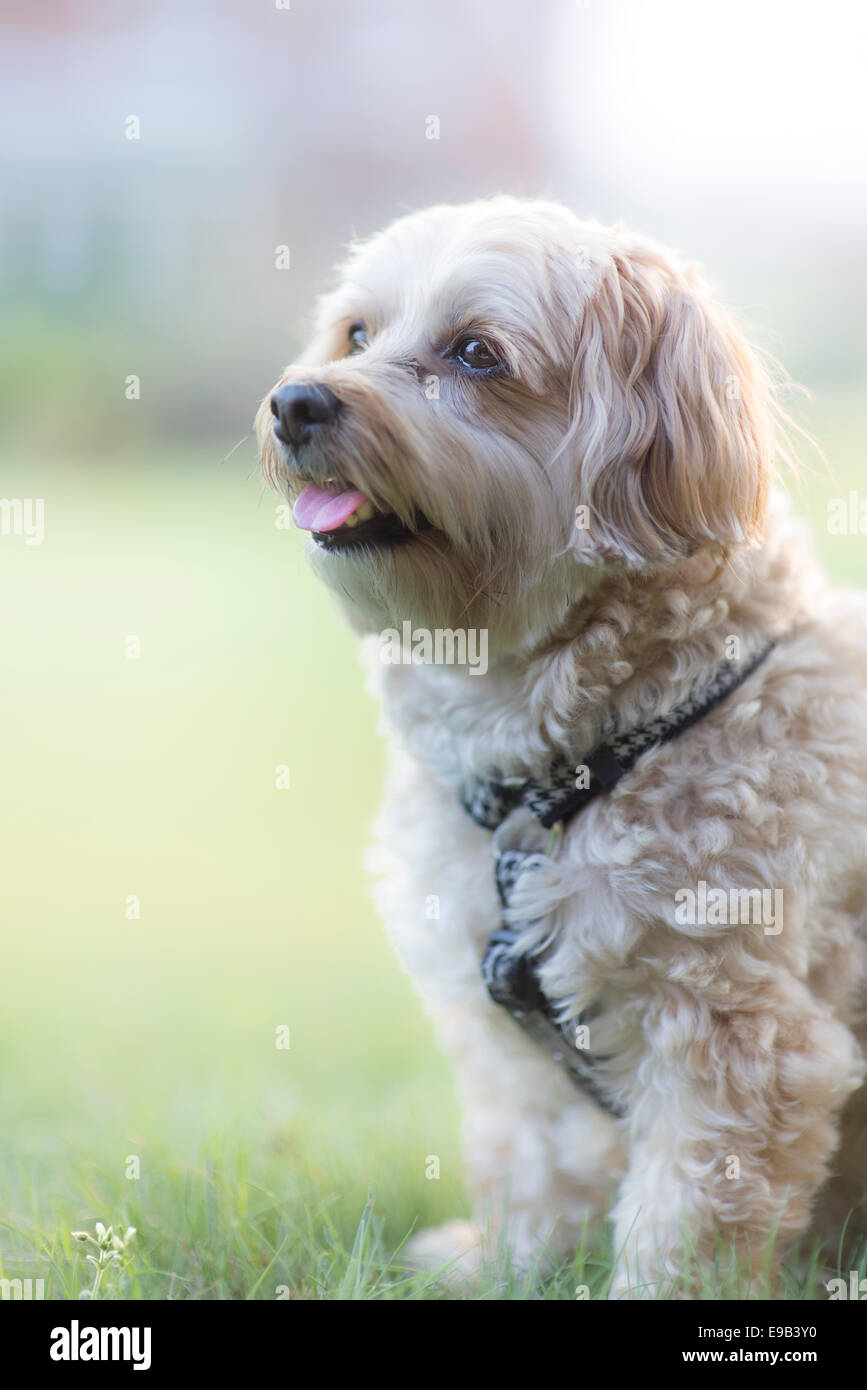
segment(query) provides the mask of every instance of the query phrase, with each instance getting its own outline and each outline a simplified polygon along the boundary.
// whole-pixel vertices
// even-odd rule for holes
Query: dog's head
[[[311,533],[317,569],[348,606],[357,626],[374,630],[407,620],[428,626],[485,625],[506,649],[549,632],[612,566],[658,569],[702,550],[721,555],[761,536],[774,447],[774,398],[767,375],[736,326],[695,271],[646,238],[579,220],[560,205],[501,197],[464,206],[436,207],[404,218],[351,253],[338,288],[321,301],[314,339],[298,363],[287,370],[260,408],[257,427],[265,473],[293,499],[295,522]]]

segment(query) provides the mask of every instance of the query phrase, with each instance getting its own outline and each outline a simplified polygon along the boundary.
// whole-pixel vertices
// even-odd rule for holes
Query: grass
[[[46,1297],[75,1299],[95,1282],[88,1247],[70,1234],[103,1223],[137,1230],[123,1260],[107,1272],[98,1296],[155,1299],[432,1299],[446,1296],[442,1284],[401,1270],[399,1249],[413,1229],[466,1214],[453,1083],[426,1019],[373,918],[360,866],[366,826],[376,806],[382,760],[374,707],[363,694],[355,642],[306,571],[298,538],[275,528],[274,502],[258,487],[249,445],[225,463],[207,450],[90,459],[6,457],[5,495],[46,498],[46,543],[0,539],[6,603],[0,616],[4,661],[3,931],[0,1177],[0,1278],[42,1278]],[[834,480],[808,475],[800,505],[815,518],[820,549],[838,578],[865,581],[864,537],[828,537],[824,523],[826,498],[858,485],[867,409],[845,398],[828,401],[812,422],[832,461]],[[574,1300],[579,1285],[602,1297],[612,1268],[603,1227],[540,1287],[536,1297]],[[806,1250],[788,1261],[791,1296],[816,1296],[816,1253]],[[478,1297],[501,1300],[531,1296],[522,1278],[495,1266]],[[743,1293],[721,1280],[705,1297]],[[130,635],[140,638],[140,659],[124,656]],[[439,1157],[441,1178],[424,1176],[430,1155]],[[289,790],[274,785],[281,766],[289,767]],[[276,1047],[279,1028],[289,1028],[289,1048]]]

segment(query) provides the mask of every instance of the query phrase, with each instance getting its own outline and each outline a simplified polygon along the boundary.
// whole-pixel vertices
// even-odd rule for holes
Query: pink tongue
[[[361,491],[351,489],[339,492],[311,483],[306,486],[294,504],[293,519],[300,528],[311,531],[326,532],[337,528],[350,516],[361,507],[367,499]]]

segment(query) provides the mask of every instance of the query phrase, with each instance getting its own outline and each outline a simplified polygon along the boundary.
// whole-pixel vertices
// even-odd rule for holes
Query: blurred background
[[[153,0],[137,7],[111,0],[4,1],[0,50],[2,209],[0,216],[0,491],[6,499],[44,499],[44,540],[0,534],[3,752],[0,1002],[0,1273],[46,1273],[55,1294],[75,1296],[79,1275],[65,1231],[102,1218],[140,1226],[136,1291],[147,1296],[271,1296],[279,1273],[302,1298],[331,1289],[321,1253],[349,1241],[372,1186],[389,1250],[411,1227],[464,1211],[452,1084],[426,1023],[371,914],[360,868],[367,823],[377,803],[382,754],[352,639],[306,572],[300,537],[276,526],[275,502],[259,481],[250,424],[259,400],[304,340],[313,300],[345,245],[416,206],[500,191],[558,196],[588,216],[626,221],[700,259],[757,336],[811,392],[797,412],[828,454],[830,474],[813,457],[798,499],[836,578],[865,582],[864,537],[827,534],[828,500],[863,486],[867,364],[867,103],[862,72],[867,16],[842,0],[730,0],[724,7],[687,0],[441,0],[427,7],[389,0]]]

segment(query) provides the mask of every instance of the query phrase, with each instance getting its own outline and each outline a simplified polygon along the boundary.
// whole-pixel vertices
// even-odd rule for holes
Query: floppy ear
[[[615,554],[634,564],[671,561],[705,548],[724,552],[735,545],[756,543],[761,536],[773,463],[775,424],[772,383],[737,326],[696,274],[668,264],[655,248],[638,245],[627,255],[617,254],[583,315],[573,375],[574,434],[579,466],[579,523],[573,535],[576,552],[589,556]]]

